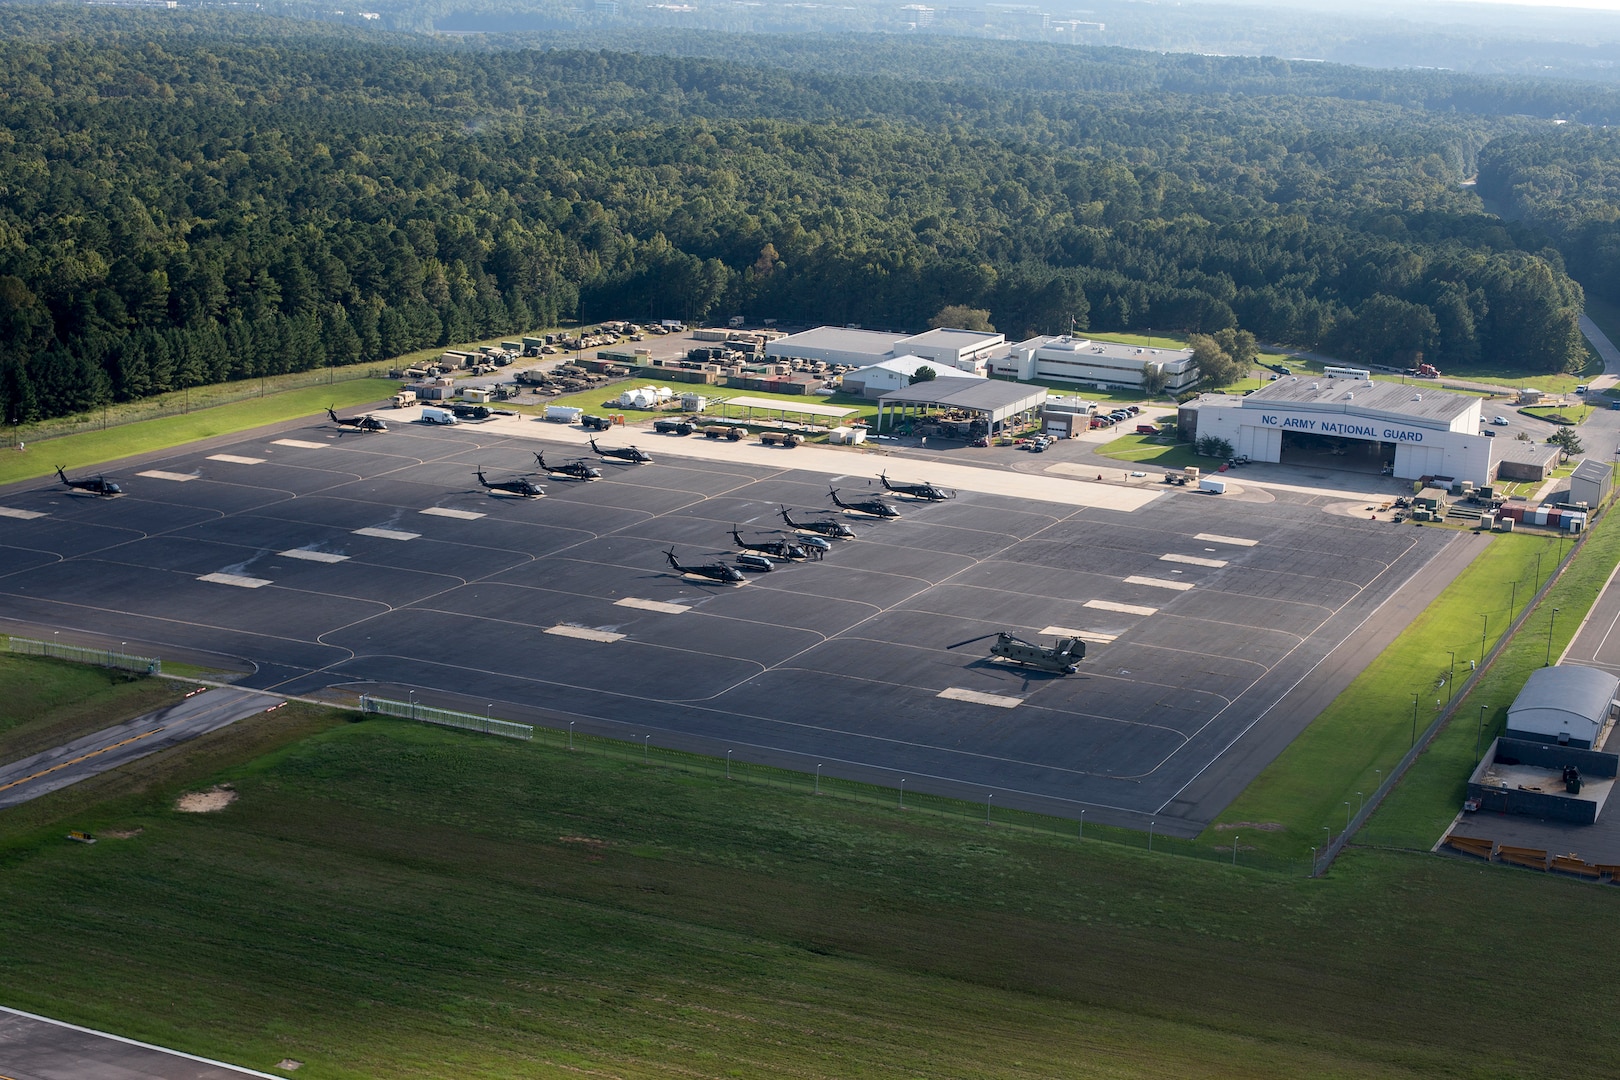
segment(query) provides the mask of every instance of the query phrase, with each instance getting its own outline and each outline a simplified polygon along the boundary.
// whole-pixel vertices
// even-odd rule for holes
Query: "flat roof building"
[[[1163,349],[1105,342],[1066,335],[1035,337],[1014,345],[990,359],[991,374],[1026,381],[1043,380],[1093,384],[1105,389],[1112,387],[1140,388],[1148,372],[1157,369],[1166,375],[1166,389],[1172,392],[1183,390],[1195,384],[1200,376],[1191,349]]]
[[[943,367],[983,374],[988,355],[1005,345],[1005,337],[999,333],[940,328],[913,335],[883,333],[856,329],[824,326],[780,338],[767,344],[764,350],[768,358],[818,360],[831,364],[844,364],[859,368],[908,355],[923,357],[938,369]]]

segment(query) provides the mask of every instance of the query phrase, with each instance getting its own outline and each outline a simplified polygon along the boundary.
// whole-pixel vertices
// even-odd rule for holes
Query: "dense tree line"
[[[1159,91],[1002,88],[957,78],[918,81],[830,66],[812,75],[761,62],[579,51],[483,50],[190,15],[188,21],[54,9],[20,19],[0,42],[0,403],[10,418],[59,414],[199,383],[358,362],[550,324],[568,316],[703,319],[720,313],[918,329],[948,304],[983,310],[1009,336],[1079,328],[1254,332],[1263,339],[1336,348],[1358,359],[1564,368],[1579,352],[1573,323],[1582,295],[1538,232],[1489,216],[1460,182],[1496,141],[1531,131],[1530,123],[1308,91],[1251,96],[1164,90],[1186,58],[1131,59]]]

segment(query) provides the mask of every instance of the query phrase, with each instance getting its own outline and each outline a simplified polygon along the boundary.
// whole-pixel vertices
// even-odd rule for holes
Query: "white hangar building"
[[[1104,388],[1113,387],[1134,388],[1142,386],[1147,371],[1159,369],[1167,376],[1166,389],[1173,393],[1194,385],[1201,376],[1190,349],[1162,349],[1099,341],[1065,335],[1036,337],[1013,345],[991,360],[992,375],[1014,377],[1020,381],[1047,380],[1094,384]]]
[[[985,381],[985,376],[971,371],[965,371],[931,362],[926,358],[914,355],[906,355],[880,361],[844,374],[842,385],[844,392],[874,398],[910,385],[910,380],[917,370],[927,366],[936,372],[936,380],[948,381],[952,386],[965,385],[974,381]]]
[[[998,333],[939,328],[915,335],[891,334],[848,328],[824,326],[777,339],[766,345],[766,357],[776,359],[799,359],[864,368],[885,360],[908,356],[921,357],[937,369],[948,368],[983,375],[988,355],[1006,344],[1004,336]]]
[[[1396,478],[1449,477],[1481,484],[1492,483],[1494,473],[1493,440],[1480,434],[1482,399],[1404,383],[1288,375],[1244,397],[1205,397],[1182,407],[1184,429],[1190,419],[1197,438],[1212,436],[1229,441],[1235,453],[1256,461],[1319,466],[1338,456],[1347,459],[1338,467],[1371,472],[1390,465]]]

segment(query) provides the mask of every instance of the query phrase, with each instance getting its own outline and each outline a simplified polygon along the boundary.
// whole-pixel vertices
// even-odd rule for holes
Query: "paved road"
[[[1620,378],[1620,351],[1600,328],[1589,318],[1583,314],[1579,318],[1579,326],[1582,333],[1604,361],[1605,373],[1591,384],[1594,389],[1604,389],[1615,384]]]
[[[226,688],[203,691],[183,701],[22,760],[0,766],[0,809],[17,805],[230,724],[280,703],[281,699],[258,692]]]
[[[0,1080],[232,1080],[242,1076],[269,1077],[273,1075],[193,1056],[0,1006]]]

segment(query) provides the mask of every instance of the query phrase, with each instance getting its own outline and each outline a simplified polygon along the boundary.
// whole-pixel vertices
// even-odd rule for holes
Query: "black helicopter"
[[[992,633],[947,646],[953,649],[992,637],[996,639],[990,649],[991,655],[1059,675],[1077,673],[1077,662],[1084,659],[1086,654],[1085,642],[1076,637],[1059,638],[1055,646],[1050,648],[1026,641],[1007,631]]]
[[[651,456],[634,446],[622,448],[613,448],[605,450],[597,446],[595,439],[591,437],[589,444],[593,452],[606,459],[622,460],[634,464],[643,464],[653,462]]]
[[[122,489],[117,483],[106,480],[104,476],[99,475],[93,478],[73,479],[66,477],[63,467],[58,466],[56,470],[62,483],[71,489],[90,493],[97,496],[108,497],[122,494]]]
[[[542,452],[534,452],[539,467],[549,473],[583,481],[591,481],[600,479],[602,475],[600,470],[578,460],[559,466],[546,464]]]
[[[780,516],[790,528],[835,539],[854,539],[856,534],[852,528],[842,522],[831,520],[821,520],[806,522],[795,522],[786,507],[780,507]]]
[[[784,538],[767,541],[746,541],[741,537],[736,525],[730,533],[739,547],[778,559],[787,560],[805,559],[809,557],[804,546]]]
[[[888,481],[885,473],[880,473],[880,480],[886,490],[892,493],[910,496],[921,501],[944,501],[955,497],[955,493],[928,483],[904,483],[896,484]]]
[[[476,473],[478,480],[483,487],[494,492],[498,492],[525,498],[542,497],[545,491],[524,476],[513,480],[490,482],[485,477],[480,466]]]
[[[676,558],[673,549],[665,553],[672,568],[682,575],[691,575],[705,578],[719,583],[728,584],[742,583],[746,580],[741,571],[728,564],[720,562],[690,566],[682,566]]]
[[[900,516],[899,512],[891,505],[880,498],[849,503],[844,502],[840,499],[836,488],[830,488],[830,497],[836,506],[847,511],[854,511],[880,518],[894,519]]]
[[[358,417],[344,418],[337,416],[333,408],[329,406],[327,411],[332,421],[342,427],[368,432],[385,432],[389,429],[384,421],[372,415],[368,414]]]

